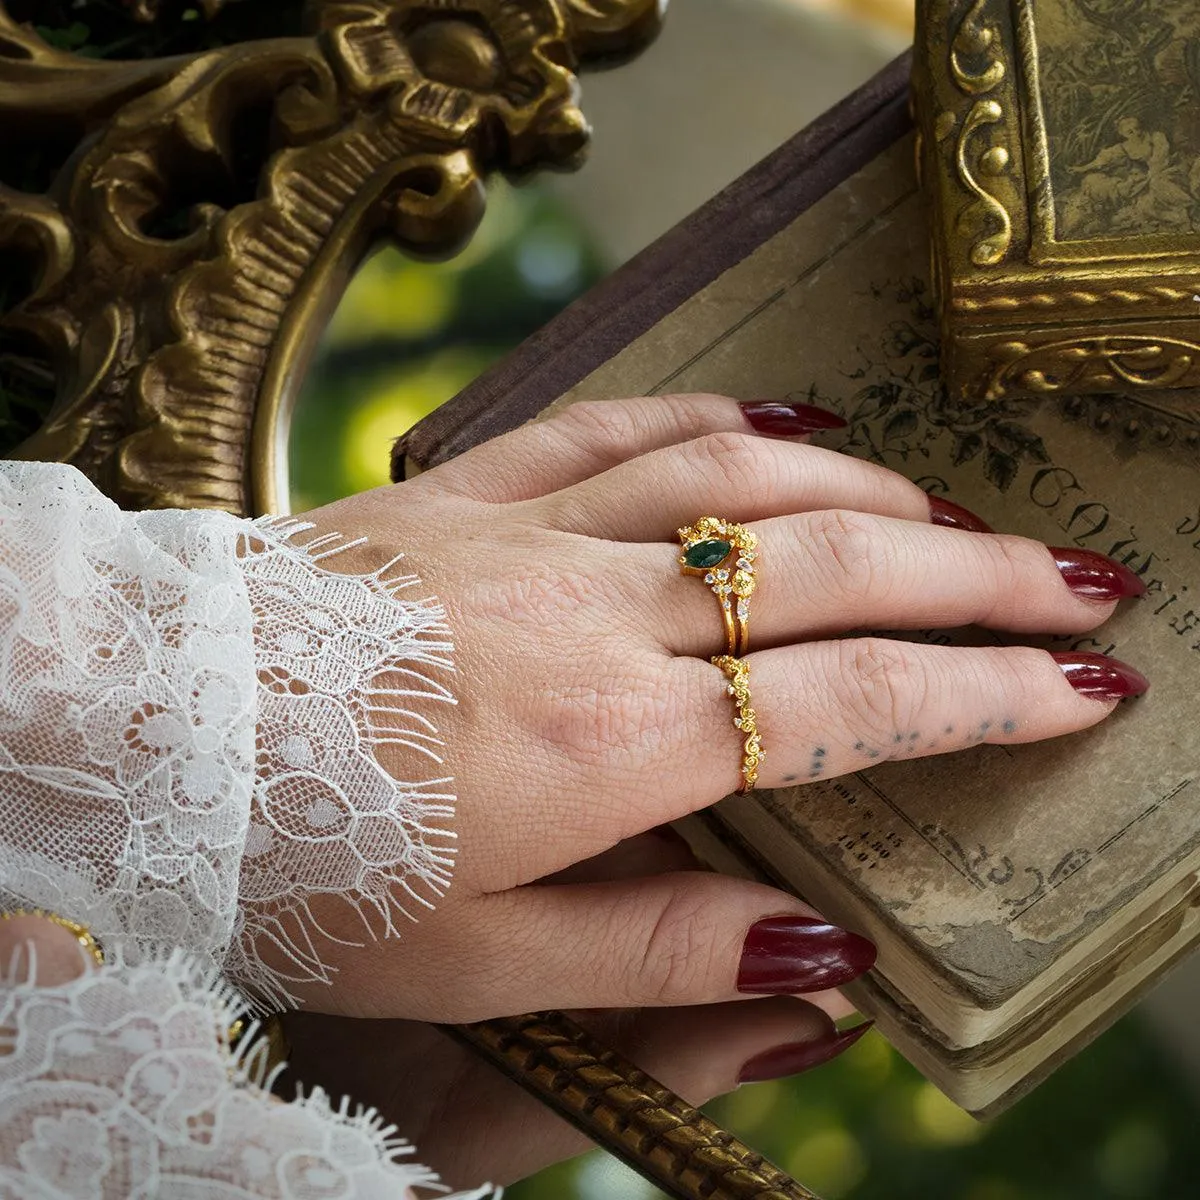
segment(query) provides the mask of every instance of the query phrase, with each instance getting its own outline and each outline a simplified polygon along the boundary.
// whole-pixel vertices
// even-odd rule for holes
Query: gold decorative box
[[[919,4],[913,96],[920,129],[919,164],[932,209],[933,271],[942,313],[944,375],[953,393],[993,400],[1013,394],[1200,388],[1200,4],[1195,0],[923,0]]]

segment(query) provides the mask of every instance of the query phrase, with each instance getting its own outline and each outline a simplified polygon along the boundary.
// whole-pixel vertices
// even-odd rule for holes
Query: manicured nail
[[[1051,653],[1071,684],[1080,694],[1104,701],[1119,700],[1142,695],[1149,689],[1149,683],[1145,676],[1131,666],[1114,658],[1097,653],[1071,651]]]
[[[837,1057],[861,1038],[873,1025],[874,1021],[865,1021],[854,1027],[840,1032],[831,1023],[828,1032],[817,1038],[776,1047],[752,1058],[744,1064],[738,1076],[738,1084],[778,1079],[798,1074],[816,1067]]]
[[[931,495],[929,499],[930,515],[933,524],[965,531],[983,533],[993,533],[994,531],[986,522],[965,508],[943,498]]]
[[[818,431],[845,428],[849,423],[836,413],[814,406],[770,400],[740,401],[740,407],[747,420],[756,432],[767,436],[784,437],[804,436]]]
[[[859,977],[872,967],[876,958],[876,948],[868,939],[842,929],[816,917],[800,916],[782,916],[762,920],[751,928],[744,944],[737,982],[737,991],[754,994],[792,994],[814,992],[838,987]]]
[[[1121,563],[1095,552],[1073,547],[1049,547],[1050,551],[1069,588],[1077,595],[1086,599],[1101,601],[1111,601],[1145,594],[1147,588],[1142,579]]]

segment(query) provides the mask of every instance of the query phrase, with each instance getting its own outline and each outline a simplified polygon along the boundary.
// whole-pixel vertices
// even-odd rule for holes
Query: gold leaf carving
[[[952,44],[950,59],[951,76],[960,89],[969,95],[981,95],[993,91],[1004,79],[1007,72],[1003,57],[996,52],[1000,42],[998,30],[994,23],[988,23],[986,16],[987,0],[975,0],[960,24]],[[964,64],[965,59],[984,59],[983,65],[973,71]]]
[[[994,266],[1004,259],[1012,243],[1012,220],[1006,208],[993,194],[982,186],[975,174],[994,177],[1001,175],[1009,168],[1009,153],[1004,147],[991,146],[980,154],[974,165],[971,161],[972,143],[977,132],[1002,120],[1004,115],[1001,105],[994,100],[983,99],[975,102],[964,123],[956,145],[955,160],[961,183],[976,197],[976,201],[962,210],[958,220],[959,226],[975,238],[971,251],[971,260],[977,267]]]
[[[1013,225],[1010,213],[991,188],[981,182],[1005,176],[1012,162],[1008,147],[988,142],[980,147],[978,135],[1005,121],[1006,114],[1000,100],[988,95],[998,88],[1007,76],[998,26],[988,15],[989,0],[975,0],[961,19],[950,47],[950,75],[959,90],[974,100],[960,125],[956,114],[947,110],[938,115],[937,130],[947,135],[957,126],[959,130],[954,152],[954,163],[960,184],[974,197],[958,214],[957,229],[973,241],[969,256],[976,267],[994,267],[1005,259],[1012,245]]]
[[[999,345],[991,352],[996,365],[985,396],[990,400],[1002,398],[1014,390],[1046,394],[1060,392],[1200,386],[1200,345],[1179,338],[1111,335],[1033,345],[1018,340]]]
[[[1177,304],[1190,301],[1200,288],[1199,280],[1194,288],[1182,288],[1163,285],[1137,288],[1074,289],[1051,293],[1037,293],[1028,295],[986,296],[959,296],[954,299],[953,305],[956,310],[966,313],[997,311],[1017,311],[1027,307],[1031,309],[1056,309],[1065,306],[1087,308],[1111,304],[1130,306],[1153,304]]]
[[[331,306],[371,242],[383,236],[420,253],[452,251],[471,235],[483,213],[486,173],[577,164],[589,136],[574,71],[592,57],[608,58],[643,45],[659,26],[662,0],[459,0],[445,7],[411,0],[313,0],[307,37],[252,42],[167,61],[100,62],[56,50],[10,17],[0,2],[0,177],[0,250],[29,265],[34,286],[0,315],[0,339],[56,380],[57,400],[45,427],[18,451],[23,456],[71,461],[127,506],[215,506],[238,512],[281,508],[287,502],[282,455],[291,397]],[[4,173],[40,139],[63,149],[54,185],[38,196]]]

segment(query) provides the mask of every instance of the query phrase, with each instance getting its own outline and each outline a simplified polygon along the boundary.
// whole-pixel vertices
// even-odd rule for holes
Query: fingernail
[[[819,407],[769,400],[741,401],[740,407],[747,420],[756,432],[767,436],[786,437],[801,436],[824,430],[844,428],[849,423],[837,414]]]
[[[1098,653],[1070,651],[1051,653],[1071,684],[1080,694],[1100,700],[1118,700],[1143,695],[1149,688],[1149,680],[1133,667],[1114,658]]]
[[[1049,547],[1050,551],[1069,588],[1077,595],[1090,600],[1111,601],[1145,594],[1147,589],[1143,580],[1124,565],[1098,553],[1073,547]]]
[[[943,498],[930,495],[929,500],[931,522],[935,525],[947,527],[965,531],[983,533],[993,533],[994,531],[987,523],[967,509]]]
[[[841,1054],[856,1042],[874,1025],[874,1021],[866,1021],[854,1027],[840,1032],[831,1023],[828,1033],[810,1040],[780,1046],[764,1052],[752,1058],[744,1064],[738,1076],[738,1084],[778,1079],[804,1072],[831,1060]]]
[[[876,958],[876,947],[867,939],[842,929],[816,917],[786,916],[764,919],[751,928],[744,944],[737,982],[737,991],[755,994],[790,994],[814,992],[837,987],[856,979],[872,967]]]

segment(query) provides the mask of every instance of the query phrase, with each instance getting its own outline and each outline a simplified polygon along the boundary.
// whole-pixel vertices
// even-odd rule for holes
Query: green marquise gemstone
[[[687,566],[696,569],[706,569],[717,566],[729,555],[732,549],[732,543],[717,539],[708,539],[696,543],[687,548],[684,554],[684,559]]]

